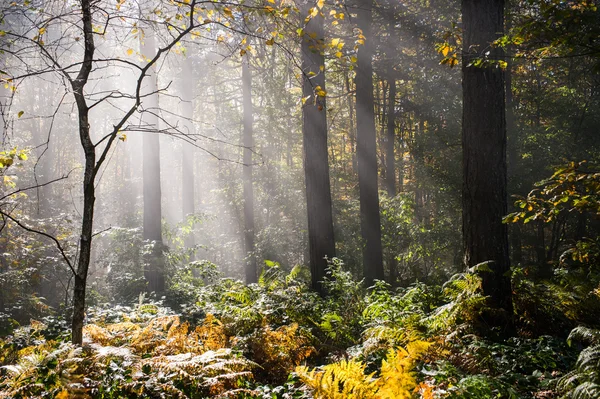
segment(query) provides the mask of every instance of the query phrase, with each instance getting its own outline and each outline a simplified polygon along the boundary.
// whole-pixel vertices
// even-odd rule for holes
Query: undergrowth
[[[480,336],[479,315],[486,303],[481,293],[481,282],[474,270],[456,275],[441,287],[416,282],[407,288],[392,289],[387,283],[379,282],[367,289],[346,272],[341,261],[334,259],[323,285],[329,294],[321,297],[309,291],[305,271],[298,267],[287,274],[274,262],[267,264],[258,284],[246,286],[236,280],[212,277],[212,284],[190,283],[185,286],[185,296],[190,302],[172,309],[159,302],[141,296],[134,306],[111,304],[89,308],[83,347],[71,346],[65,325],[51,319],[39,320],[18,328],[0,342],[0,398],[160,398],[164,397],[183,398],[440,398],[598,398],[599,330],[581,327],[574,330],[568,340],[536,330],[527,310],[540,303],[537,312],[552,314],[544,296],[533,294],[544,290],[517,275],[515,289],[522,291],[517,307],[521,332],[519,336],[499,343]],[[555,318],[567,325],[577,323],[579,311],[567,302]],[[556,290],[547,297],[569,296]],[[180,299],[184,288],[180,286],[175,294]]]

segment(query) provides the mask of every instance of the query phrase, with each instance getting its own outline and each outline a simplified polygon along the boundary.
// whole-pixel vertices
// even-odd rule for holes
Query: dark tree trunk
[[[254,206],[252,167],[253,158],[252,156],[253,144],[253,109],[251,89],[252,87],[252,78],[249,66],[249,53],[242,58],[242,84],[243,106],[243,184],[244,210],[244,235],[246,256],[245,273],[246,284],[257,283],[257,265],[254,253],[255,247]]]
[[[92,62],[95,49],[93,33],[91,9],[89,0],[81,0],[84,38],[84,60],[78,75],[72,82],[72,86],[78,113],[79,137],[85,156],[83,189],[84,199],[82,214],[82,223],[79,247],[79,256],[75,278],[73,301],[72,334],[72,343],[81,346],[83,337],[83,328],[85,313],[85,301],[87,277],[90,262],[93,231],[93,225],[95,194],[96,155],[95,148],[90,136],[89,111],[84,95],[84,87],[87,82],[92,66]]]
[[[332,204],[328,160],[326,106],[326,98],[321,95],[325,89],[324,58],[322,54],[324,43],[324,22],[322,16],[317,15],[307,23],[301,46],[302,54],[303,84],[303,98],[308,98],[302,109],[303,123],[303,141],[308,227],[309,249],[309,261],[311,272],[311,284],[313,289],[322,294],[324,293],[320,282],[324,279],[327,266],[326,257],[331,258],[335,256],[335,246],[333,226]],[[308,15],[308,8],[305,4],[302,15]]]
[[[518,167],[518,132],[514,109],[515,104],[512,89],[513,61],[512,56],[513,46],[508,46],[506,57],[507,66],[505,70],[506,114],[507,144],[507,169],[509,185],[509,192],[520,194],[520,189],[517,182],[520,180],[517,175]],[[509,226],[509,234],[513,264],[518,265],[522,263],[522,242],[521,225],[514,223]],[[512,23],[510,12],[507,11],[506,22],[506,29],[510,30]]]
[[[503,55],[501,49],[489,47],[503,32],[504,0],[462,0],[464,54],[462,67],[463,79],[463,128],[462,135],[463,157],[463,238],[466,266],[472,266],[489,260],[492,272],[481,272],[483,293],[489,297],[489,304],[492,308],[503,309],[506,313],[490,312],[482,317],[489,326],[501,328],[505,335],[513,332],[512,318],[513,312],[508,243],[507,226],[501,222],[507,211],[507,187],[505,97],[503,70],[495,65],[485,65],[481,67],[470,66],[471,61],[489,51],[492,61]]]
[[[148,73],[146,88],[147,95],[144,100],[143,105],[144,110],[151,110],[143,115],[142,122],[145,129],[143,136],[143,201],[144,205],[143,212],[143,238],[154,243],[153,251],[146,261],[146,268],[144,273],[147,283],[148,292],[162,293],[165,288],[162,230],[160,162],[160,146],[159,137],[156,131],[158,126],[158,119],[154,114],[158,110],[157,77],[155,71],[151,69]],[[150,59],[154,57],[156,49],[154,36],[150,33],[146,37],[141,47],[142,53],[146,58]]]
[[[363,254],[363,266],[365,281],[368,286],[372,284],[375,279],[383,280],[384,276],[379,205],[376,141],[376,135],[374,114],[372,56],[374,43],[371,32],[373,19],[372,12],[373,4],[371,0],[362,1],[357,11],[357,21],[364,37],[364,44],[359,47],[355,82],[356,86],[357,153],[361,224],[361,232],[364,243]]]
[[[183,220],[186,221],[187,217],[195,213],[195,198],[194,193],[195,189],[194,166],[194,148],[192,144],[184,141],[182,145],[182,212]],[[181,90],[183,102],[182,107],[182,111],[184,118],[183,132],[193,141],[194,129],[194,125],[193,121],[194,115],[194,90],[195,82],[193,79],[193,69],[192,60],[188,54],[183,62],[181,81]],[[187,249],[192,248],[195,244],[193,232],[186,236],[184,244]]]

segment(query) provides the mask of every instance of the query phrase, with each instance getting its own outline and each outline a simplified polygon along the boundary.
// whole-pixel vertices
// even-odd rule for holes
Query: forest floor
[[[258,285],[245,286],[237,280],[221,279],[212,284],[180,283],[172,289],[169,301],[151,301],[141,296],[135,305],[98,304],[88,310],[82,348],[70,344],[67,325],[60,317],[50,316],[15,329],[0,341],[0,398],[312,398],[600,398],[600,331],[579,325],[598,318],[598,293],[591,292],[583,299],[577,289],[530,282],[522,277],[515,282],[515,304],[519,335],[508,339],[494,339],[494,331],[486,330],[478,317],[486,303],[480,292],[480,278],[474,273],[455,274],[443,287],[416,283],[409,287],[394,289],[381,282],[367,290],[339,267],[331,269],[326,286],[329,296],[322,298],[309,291],[307,282],[296,272],[287,275],[276,266],[264,273]]]

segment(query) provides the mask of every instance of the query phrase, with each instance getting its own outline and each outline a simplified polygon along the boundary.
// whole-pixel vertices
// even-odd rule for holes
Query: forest
[[[599,399],[600,393],[600,17],[597,0],[4,0],[0,9],[0,398],[244,398]]]

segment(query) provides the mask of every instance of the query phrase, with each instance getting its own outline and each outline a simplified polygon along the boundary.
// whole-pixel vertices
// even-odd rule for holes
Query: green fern
[[[571,331],[567,340],[569,344],[573,341],[579,341],[591,345],[596,345],[600,344],[600,331],[581,326],[578,326]]]
[[[584,327],[576,327],[570,334],[568,338],[569,342],[576,340],[593,344],[582,350],[575,365],[575,369],[564,376],[557,382],[557,390],[562,394],[562,398],[569,399],[595,399],[600,398],[600,331],[591,329]]]

